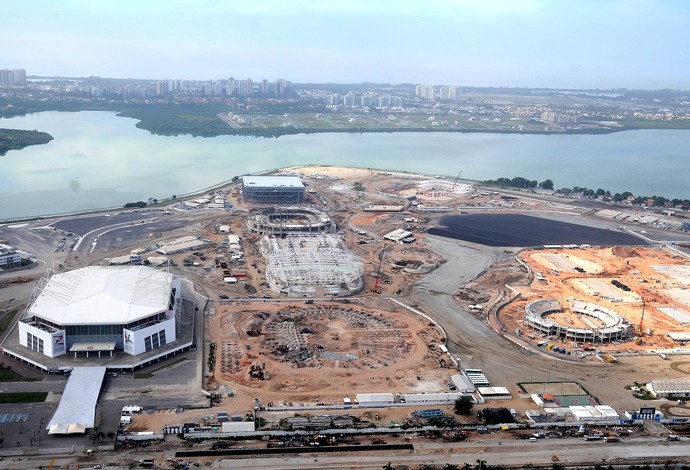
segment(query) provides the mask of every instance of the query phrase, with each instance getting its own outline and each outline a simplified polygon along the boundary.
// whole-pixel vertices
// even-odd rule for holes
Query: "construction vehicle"
[[[617,363],[618,361],[615,357],[609,354],[606,353],[601,355],[602,359],[609,363]]]

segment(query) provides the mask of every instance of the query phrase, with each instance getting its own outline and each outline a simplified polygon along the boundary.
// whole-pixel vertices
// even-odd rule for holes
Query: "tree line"
[[[690,205],[690,199],[670,198],[655,195],[649,196],[634,196],[633,192],[627,191],[613,194],[608,190],[601,188],[595,190],[590,188],[575,186],[571,188],[563,188],[554,190],[554,184],[550,178],[540,182],[517,176],[513,178],[502,177],[492,180],[486,180],[481,183],[485,185],[523,189],[534,189],[538,188],[546,190],[553,190],[555,194],[567,196],[580,195],[585,198],[592,199],[601,199],[607,201],[613,201],[618,203],[630,200],[631,204],[638,205],[643,205],[645,204],[657,207],[661,207],[669,203],[674,207]]]
[[[34,130],[0,129],[0,156],[4,156],[8,150],[20,150],[28,146],[45,144],[53,140],[53,137],[47,133]]]

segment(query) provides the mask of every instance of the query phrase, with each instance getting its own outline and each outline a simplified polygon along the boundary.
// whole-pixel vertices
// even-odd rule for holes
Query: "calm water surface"
[[[464,178],[480,180],[488,178],[522,176],[535,180],[552,179],[557,187],[583,186],[621,192],[627,190],[637,194],[690,198],[690,131],[658,130],[629,131],[605,135],[519,135],[431,133],[359,134],[319,134],[284,136],[277,139],[228,136],[210,138],[156,136],[135,127],[136,119],[118,117],[110,112],[44,113],[0,120],[0,127],[46,131],[55,137],[49,144],[9,152],[0,159],[0,219],[50,214],[105,207],[117,207],[131,201],[165,198],[205,188],[243,174],[287,166],[309,164],[345,165],[455,176],[462,170]]]

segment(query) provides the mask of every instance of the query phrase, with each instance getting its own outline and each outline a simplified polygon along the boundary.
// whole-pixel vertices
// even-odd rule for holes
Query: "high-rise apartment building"
[[[161,80],[156,82],[156,94],[159,95],[163,95],[169,93],[170,89],[169,87],[169,83],[170,82]]]
[[[245,80],[239,80],[238,83],[238,94],[244,96],[251,96],[253,93],[253,83],[251,79],[247,79]]]
[[[11,87],[15,85],[14,76],[14,72],[11,70],[7,69],[4,69],[0,70],[0,86],[3,87]]]
[[[336,106],[340,104],[342,100],[341,99],[341,95],[336,93],[335,94],[331,94],[327,96],[327,104],[332,106]]]
[[[433,86],[423,85],[416,85],[415,90],[415,96],[422,99],[433,100],[435,95]]]
[[[235,94],[235,79],[231,76],[228,80],[226,87],[226,93],[229,97]]]
[[[449,99],[452,100],[459,100],[461,97],[461,88],[458,86],[451,86],[449,89]]]
[[[380,107],[387,107],[391,106],[391,96],[387,95],[383,96],[381,96],[377,98],[377,106]]]
[[[276,96],[286,96],[288,92],[288,83],[286,80],[282,79],[277,79],[275,82],[275,92]]]
[[[14,69],[13,72],[14,78],[14,82],[15,86],[23,86],[27,84],[26,76],[26,72],[25,69]]]

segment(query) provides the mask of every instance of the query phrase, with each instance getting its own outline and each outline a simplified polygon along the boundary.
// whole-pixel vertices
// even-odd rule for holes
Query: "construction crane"
[[[376,293],[381,293],[381,289],[379,286],[379,282],[381,273],[381,269],[384,256],[388,248],[387,246],[384,246],[380,253],[380,257],[379,264],[376,277],[375,285],[371,290]]]
[[[642,300],[642,309],[641,318],[639,326],[639,331],[641,335],[643,331],[643,322],[645,313],[646,303],[645,299],[643,297]]]
[[[453,193],[463,171],[464,170],[461,170],[458,175],[451,190],[451,193]]]

